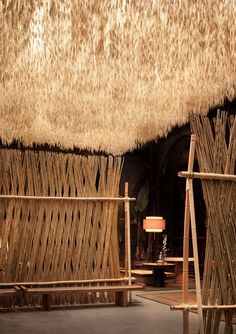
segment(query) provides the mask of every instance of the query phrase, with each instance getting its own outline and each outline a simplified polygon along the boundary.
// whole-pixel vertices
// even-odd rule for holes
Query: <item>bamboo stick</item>
[[[104,278],[106,274],[107,275],[111,275],[110,274],[107,269],[111,269],[108,266],[109,253],[110,251],[111,237],[112,225],[113,221],[112,220],[114,207],[113,209],[113,203],[108,203],[107,218],[106,230],[105,237],[105,244],[103,250],[103,256],[102,267],[103,265],[102,272]]]
[[[103,283],[118,282],[129,281],[129,277],[124,276],[124,277],[117,278],[113,278],[95,279],[97,278],[92,279],[74,280],[63,280],[39,281],[33,281],[23,282],[25,281],[17,282],[12,282],[0,283],[0,288],[9,287],[16,285],[17,286],[21,286],[40,285],[54,285],[73,284],[92,283],[100,283],[105,282]],[[133,280],[134,280],[133,276],[132,279]]]
[[[130,228],[130,210],[129,201],[125,201],[125,275],[129,277],[129,285],[131,285],[131,247]],[[125,197],[128,198],[128,182],[125,182]],[[129,301],[131,301],[131,292],[129,295]]]
[[[185,206],[184,225],[183,248],[183,276],[182,297],[183,303],[187,303],[188,301],[188,275],[189,261],[188,263],[189,255],[189,238],[190,222],[189,199],[189,180],[187,177],[186,183]],[[194,159],[195,146],[196,138],[193,134],[191,137],[189,157],[188,164],[188,170],[190,173],[193,169]],[[188,311],[184,310],[183,315],[183,333],[188,334],[189,332],[189,316]]]
[[[70,197],[64,196],[66,197],[60,196],[36,196],[16,195],[0,195],[0,198],[5,199],[14,199],[37,200],[61,200],[84,201],[129,201],[135,201],[135,198],[125,197],[79,197]]]
[[[236,182],[236,175],[227,174],[209,173],[203,173],[184,171],[182,171],[178,173],[179,178],[180,177],[190,178],[192,179],[194,178],[212,180],[218,180],[231,181]]]
[[[202,309],[205,310],[232,310],[236,309],[236,304],[232,305],[202,305]],[[181,304],[179,305],[173,305],[170,307],[172,311],[173,310],[187,310],[189,311],[194,310],[198,310],[198,305],[196,304]]]
[[[198,254],[197,237],[196,226],[195,215],[194,200],[192,184],[192,180],[189,180],[189,201],[190,211],[191,221],[192,241],[193,245],[194,265],[195,274],[196,290],[197,300],[198,306],[199,326],[199,333],[202,334],[204,333],[203,318],[202,306],[201,287],[200,281],[199,264]]]

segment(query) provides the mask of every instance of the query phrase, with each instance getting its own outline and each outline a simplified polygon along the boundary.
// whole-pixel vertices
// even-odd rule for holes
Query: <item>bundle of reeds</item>
[[[102,197],[117,197],[122,163],[122,158],[102,157],[82,157],[77,155],[48,152],[21,151],[17,150],[4,149],[0,151],[0,251],[0,283],[27,282],[42,282],[84,280],[92,280],[115,278],[119,278],[119,249],[117,231],[118,202],[106,200],[100,201],[95,198]],[[59,297],[56,303],[71,302],[67,295],[61,299]],[[74,296],[73,302],[81,302],[80,296]],[[86,301],[86,296],[82,296],[82,303]],[[89,300],[94,299],[90,295]],[[81,196],[84,200],[80,201]]]
[[[191,119],[191,128],[197,137],[197,145],[196,147],[200,171],[206,176],[202,180],[203,192],[207,210],[207,236],[205,258],[202,294],[202,299],[203,305],[211,305],[213,309],[203,310],[204,321],[204,332],[208,334],[215,334],[219,332],[219,327],[222,313],[224,313],[225,319],[225,329],[224,333],[228,334],[232,333],[232,321],[236,303],[236,205],[236,184],[235,180],[236,168],[236,117],[227,118],[226,113],[219,114],[212,125],[207,117]],[[209,177],[208,173],[212,173]]]
[[[92,150],[101,150],[118,154],[131,149],[140,144],[167,134],[173,126],[184,124],[188,119],[189,114],[206,114],[210,107],[219,103],[226,97],[230,99],[235,95],[236,24],[235,19],[236,9],[234,1],[222,0],[179,0],[175,1],[159,0],[130,1],[126,0],[89,0],[85,1],[67,0],[9,0],[0,2],[0,136],[7,144],[15,138],[27,145],[34,143],[46,143],[62,147],[71,148],[75,146]]]

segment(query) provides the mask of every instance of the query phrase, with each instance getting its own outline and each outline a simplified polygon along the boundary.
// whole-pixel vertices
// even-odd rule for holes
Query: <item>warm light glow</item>
[[[165,219],[164,221],[163,217],[153,216],[149,216],[144,219],[143,222],[143,227],[146,231],[147,232],[162,232],[165,228]]]
[[[145,229],[146,232],[161,232],[164,230],[160,229]]]

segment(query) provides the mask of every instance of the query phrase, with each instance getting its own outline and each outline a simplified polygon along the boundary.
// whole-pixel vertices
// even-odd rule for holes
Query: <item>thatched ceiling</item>
[[[89,0],[85,1],[67,0],[0,0],[0,113],[1,117],[0,132],[1,139],[9,144],[14,138],[26,145],[34,143],[41,144],[58,145],[63,148],[78,147],[82,149],[99,150],[119,154],[132,149],[138,145],[165,135],[176,125],[182,125],[188,121],[189,113],[206,114],[211,107],[220,103],[226,98],[231,99],[235,97],[236,85],[236,0]]]

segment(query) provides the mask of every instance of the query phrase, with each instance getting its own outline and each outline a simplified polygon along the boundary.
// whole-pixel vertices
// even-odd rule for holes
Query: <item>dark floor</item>
[[[96,334],[148,334],[152,333],[167,334],[178,334],[182,333],[182,313],[179,311],[171,311],[169,306],[142,298],[146,294],[157,293],[177,290],[171,289],[153,289],[149,287],[147,291],[139,292],[132,295],[132,301],[128,306],[124,308],[112,305],[96,306],[80,306],[75,308],[57,309],[47,312],[40,310],[28,310],[0,311],[0,333],[3,334]],[[198,333],[198,315],[190,312],[190,334]],[[223,334],[223,329],[219,332]]]

